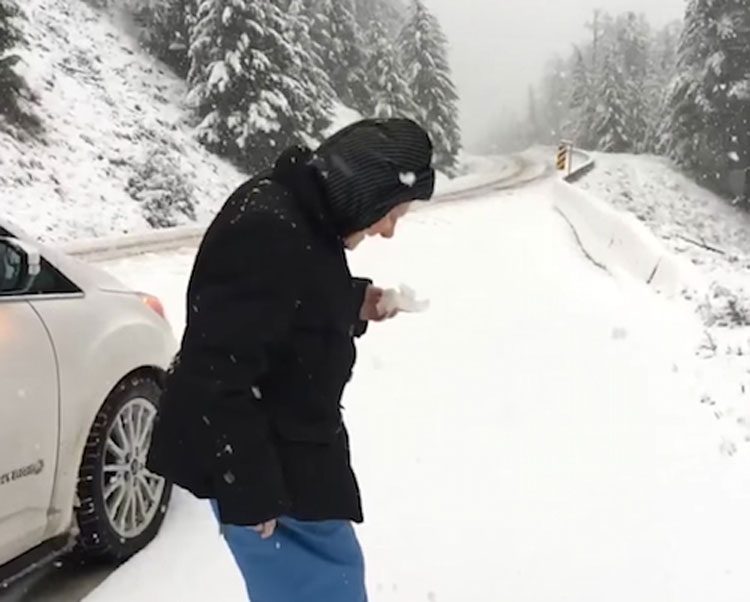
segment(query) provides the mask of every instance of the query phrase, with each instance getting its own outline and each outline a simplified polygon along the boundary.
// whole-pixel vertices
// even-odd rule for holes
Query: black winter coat
[[[348,436],[341,417],[341,397],[355,362],[354,338],[363,334],[367,326],[358,318],[369,281],[353,278],[348,269],[342,237],[373,223],[397,204],[409,199],[430,198],[434,181],[430,164],[432,149],[425,134],[409,121],[363,122],[326,142],[315,154],[299,147],[285,152],[271,171],[245,183],[231,196],[209,228],[199,250],[188,289],[188,317],[180,351],[169,374],[149,453],[148,467],[202,498],[217,499],[223,523],[251,526],[286,514],[302,520],[349,519],[360,523],[362,514],[358,485],[351,469]],[[350,142],[365,139],[370,169],[349,170],[363,158],[362,146]],[[418,182],[403,183],[403,170],[416,173]],[[359,202],[347,205],[346,199],[359,195]]]

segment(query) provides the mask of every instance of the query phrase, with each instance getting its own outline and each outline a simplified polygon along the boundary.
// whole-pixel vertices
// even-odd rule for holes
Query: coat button
[[[354,325],[350,325],[349,330],[349,336],[352,337],[354,336],[355,332],[355,327]]]

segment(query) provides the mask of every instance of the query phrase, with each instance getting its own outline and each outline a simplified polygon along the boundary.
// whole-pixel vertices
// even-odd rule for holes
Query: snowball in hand
[[[406,312],[410,313],[423,312],[429,308],[429,300],[417,300],[415,291],[406,285],[401,285],[400,290],[392,289],[385,290],[383,296],[377,306],[378,312],[382,315],[390,314],[396,311]]]

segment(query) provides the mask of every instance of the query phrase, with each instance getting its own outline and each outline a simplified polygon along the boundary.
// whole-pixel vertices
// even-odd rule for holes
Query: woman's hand
[[[360,313],[360,319],[364,321],[373,321],[378,322],[392,318],[399,313],[397,308],[387,313],[381,313],[378,309],[378,305],[382,299],[385,291],[381,288],[370,285],[366,291],[363,304]]]
[[[251,528],[259,533],[264,540],[269,539],[273,534],[277,526],[277,519],[272,519],[272,520],[262,523]]]

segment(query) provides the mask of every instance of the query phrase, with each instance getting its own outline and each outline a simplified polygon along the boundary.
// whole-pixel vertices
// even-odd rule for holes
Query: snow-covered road
[[[537,151],[509,156],[467,156],[464,167],[468,172],[451,180],[438,172],[434,202],[462,202],[479,197],[490,191],[505,190],[524,185],[550,174],[551,170],[547,157]],[[65,243],[62,247],[65,252],[88,261],[101,261],[126,257],[143,253],[161,253],[198,244],[203,236],[207,222],[202,224],[134,233],[124,235],[100,236],[90,239],[80,239]]]
[[[750,531],[750,450],[740,447],[732,457],[722,456],[714,418],[700,402],[701,381],[694,351],[702,333],[700,321],[686,304],[662,298],[624,275],[613,278],[583,259],[566,223],[553,211],[554,187],[545,182],[464,204],[449,204],[409,215],[394,241],[372,241],[351,257],[354,271],[389,287],[405,282],[433,301],[429,312],[377,326],[361,341],[359,365],[344,402],[365,502],[366,522],[359,530],[366,553],[373,602],[623,601],[748,602],[750,591],[746,570]],[[86,602],[234,601],[243,599],[243,589],[206,504],[179,491],[160,537],[150,547],[113,574]],[[103,264],[130,285],[161,295],[177,332],[184,322],[183,298],[194,249],[141,256]]]

